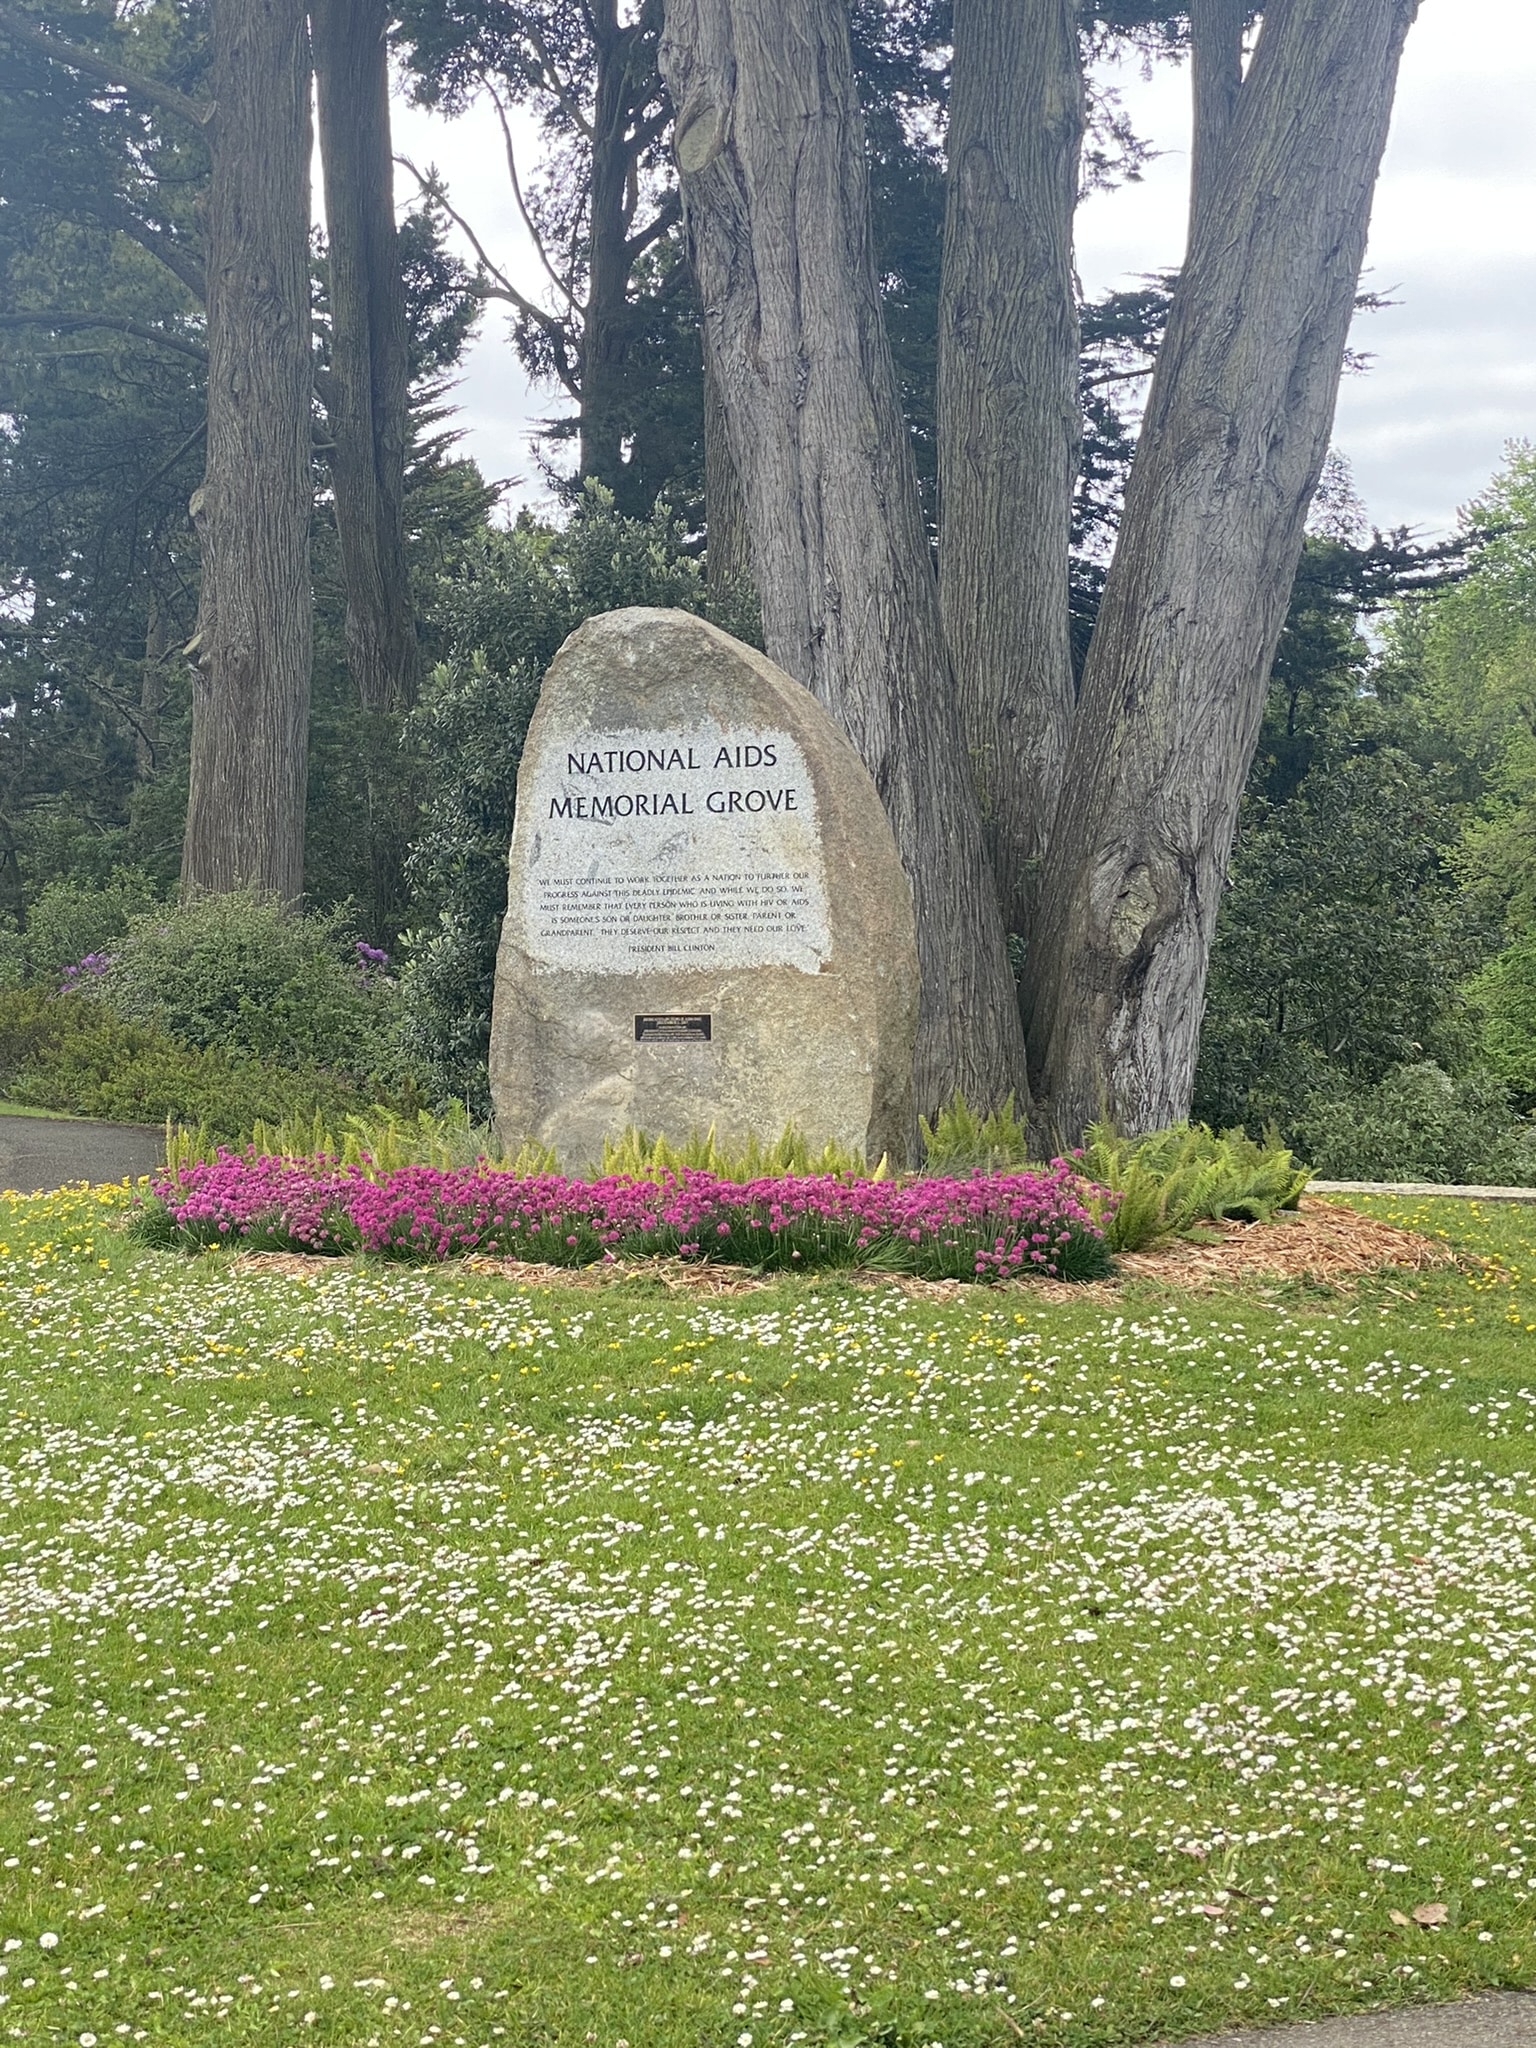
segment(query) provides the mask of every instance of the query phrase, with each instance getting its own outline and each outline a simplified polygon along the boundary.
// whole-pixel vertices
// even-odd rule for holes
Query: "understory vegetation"
[[[1403,535],[1364,541],[1357,509],[1337,504],[1305,550],[1246,796],[1213,961],[1193,1113],[1215,1125],[1275,1126],[1323,1177],[1536,1183],[1536,753],[1531,716],[1531,676],[1536,673],[1536,450],[1519,443],[1482,499],[1464,512],[1465,560],[1436,588],[1411,592]]]
[[[1449,1234],[1479,1262],[1334,1294],[1289,1284],[1194,1296],[1139,1287],[1107,1300],[1013,1292],[917,1302],[895,1289],[782,1279],[742,1297],[672,1296],[651,1280],[531,1293],[486,1274],[335,1262],[295,1272],[213,1251],[196,1260],[132,1247],[121,1230],[125,1193],[97,1189],[0,1206],[0,1669],[9,1746],[0,1799],[6,1901],[0,2031],[18,2039],[273,2042],[680,2048],[994,2048],[1024,2032],[1049,2048],[1088,2048],[1530,1983],[1536,1894],[1532,1742],[1536,1256],[1528,1210],[1375,1204],[1391,1220]]]

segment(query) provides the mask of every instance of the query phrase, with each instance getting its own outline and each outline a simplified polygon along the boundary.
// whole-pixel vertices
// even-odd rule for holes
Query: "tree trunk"
[[[408,348],[405,298],[399,265],[393,202],[386,8],[382,0],[311,0],[326,215],[331,338],[327,409],[333,451],[330,460],[346,598],[347,660],[363,706],[370,711],[409,707],[417,693],[419,655],[405,554],[403,501],[408,432]]]
[[[955,0],[948,193],[938,334],[939,584],[943,623],[962,721],[1008,929],[1029,938],[1042,860],[1058,796],[1073,707],[1067,568],[1073,487],[1080,435],[1079,336],[1072,242],[1084,105],[1074,5],[1068,0]]]
[[[1025,1088],[1019,1020],[1002,925],[944,651],[935,580],[874,277],[862,128],[853,82],[846,11],[840,0],[670,0],[661,66],[677,111],[676,150],[691,254],[705,310],[705,349],[726,413],[729,440],[743,492],[768,653],[816,694],[854,739],[886,806],[914,892],[922,985],[916,1075],[918,1108],[930,1112],[957,1088],[985,1107]]]
[[[1190,237],[1191,246],[1202,224],[1202,218],[1220,192],[1223,165],[1242,86],[1242,57],[1248,0],[1190,0],[1192,96],[1193,100]]]
[[[597,0],[592,12],[596,80],[592,134],[588,232],[588,287],[582,330],[580,433],[580,476],[594,476],[613,489],[622,459],[620,426],[627,289],[631,264],[625,201],[631,173],[631,151],[627,138],[630,98],[627,60],[628,40],[619,22],[617,0]]]
[[[158,598],[152,592],[149,599],[144,656],[141,669],[139,715],[135,730],[135,780],[140,783],[150,781],[157,769],[166,691],[166,658],[169,652],[169,636]]]
[[[1092,1117],[1106,1113],[1133,1133],[1181,1119],[1188,1111],[1211,941],[1241,792],[1250,763],[1309,504],[1324,459],[1400,54],[1417,0],[1272,0],[1248,75],[1176,295],[1130,480],[1119,540],[1086,668],[1045,880],[1041,943],[1030,964],[1031,1036],[1053,1134],[1070,1141]]]
[[[309,63],[303,0],[214,0],[212,166],[206,213],[209,363],[206,474],[191,504],[203,554],[193,681],[190,790],[181,879],[186,890],[228,890],[247,883],[292,902],[301,896],[312,619],[309,574],[311,360],[307,250],[309,219]]]
[[[730,447],[725,407],[707,358],[704,367],[705,536],[707,581],[712,588],[721,589],[751,580],[750,547],[740,481]]]

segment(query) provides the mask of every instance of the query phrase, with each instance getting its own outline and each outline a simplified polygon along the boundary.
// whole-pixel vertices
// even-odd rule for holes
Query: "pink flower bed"
[[[392,1258],[437,1259],[475,1252],[567,1265],[668,1254],[781,1270],[873,1265],[935,1278],[994,1280],[1026,1272],[1085,1279],[1109,1270],[1101,1227],[1087,1204],[1084,1184],[1068,1160],[1027,1172],[901,1183],[786,1175],[741,1184],[693,1170],[647,1179],[623,1175],[584,1180],[557,1175],[519,1176],[482,1166],[456,1170],[411,1165],[382,1175],[335,1162],[222,1152],[214,1162],[193,1165],[161,1179],[143,1219],[143,1234],[161,1243],[216,1244],[340,1254],[361,1250]]]

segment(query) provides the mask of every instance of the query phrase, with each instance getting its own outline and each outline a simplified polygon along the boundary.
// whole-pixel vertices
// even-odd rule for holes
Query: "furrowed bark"
[[[1401,49],[1417,0],[1273,0],[1239,99],[1216,188],[1201,215],[1153,382],[1117,547],[1084,676],[1045,880],[1040,944],[1030,962],[1031,1052],[1039,1061],[1051,1135],[1068,1142],[1101,1113],[1133,1133],[1176,1121],[1188,1113],[1210,947],[1241,791],[1250,762],[1309,504],[1325,454]]]
[[[1080,435],[1079,332],[1071,246],[1085,105],[1072,0],[956,0],[949,136],[949,177],[938,337],[939,583],[944,633],[1006,923],[1027,939],[1066,752],[1073,702],[1067,567],[1073,487]]]
[[[914,889],[922,982],[917,1063],[917,1106],[930,1112],[957,1088],[981,1105],[1025,1092],[1021,1034],[1004,936],[942,639],[936,586],[875,283],[862,133],[852,74],[846,15],[840,0],[671,0],[661,66],[678,114],[676,150],[691,254],[704,308],[706,353],[723,405],[744,501],[769,654],[810,688],[849,732],[878,786]]]
[[[408,354],[406,313],[393,210],[386,10],[382,0],[313,0],[311,12],[325,199],[331,328],[331,367],[327,411],[333,449],[330,462],[346,598],[346,642],[349,665],[362,705],[371,712],[408,707],[416,696],[420,661],[405,554],[403,500],[408,431]]]
[[[1193,102],[1190,228],[1191,245],[1220,187],[1223,167],[1243,81],[1242,62],[1247,0],[1190,0],[1192,96]]]
[[[157,598],[151,593],[146,626],[145,649],[141,668],[139,714],[135,732],[135,778],[140,784],[151,779],[157,769],[166,692],[166,658],[170,650],[166,623]]]
[[[190,786],[181,882],[188,891],[220,891],[250,884],[290,902],[301,896],[312,624],[309,572],[311,362],[307,251],[309,216],[309,58],[303,0],[216,0],[212,10],[214,117],[210,125],[212,165],[207,207],[209,369],[206,474],[191,506],[203,553],[193,681]]]
[[[704,425],[706,574],[710,586],[720,588],[751,579],[750,547],[741,488],[730,446],[724,403],[707,359],[704,368]]]
[[[619,22],[616,0],[597,0],[591,12],[597,71],[591,149],[588,290],[583,322],[579,461],[581,477],[595,476],[612,487],[621,462],[617,387],[622,374],[623,323],[630,266],[625,198],[632,162],[627,137],[630,100],[626,61],[627,38]]]

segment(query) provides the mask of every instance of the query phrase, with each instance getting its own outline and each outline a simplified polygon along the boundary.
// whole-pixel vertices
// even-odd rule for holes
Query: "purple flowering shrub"
[[[364,1251],[395,1259],[432,1260],[475,1252],[568,1266],[665,1254],[773,1270],[822,1270],[864,1265],[929,1277],[989,1282],[1028,1272],[1076,1280],[1095,1277],[1110,1269],[1101,1222],[1071,1161],[1025,1172],[899,1183],[813,1175],[772,1177],[743,1183],[684,1168],[652,1178],[616,1173],[587,1181],[556,1174],[524,1176],[479,1166],[457,1169],[412,1165],[374,1175],[366,1165],[227,1152],[161,1176],[140,1216],[140,1236],[163,1245],[243,1244],[246,1248],[336,1254]]]
[[[105,951],[87,952],[79,961],[64,966],[60,973],[61,989],[66,992],[78,988],[88,988],[100,982],[113,965],[113,955]]]

